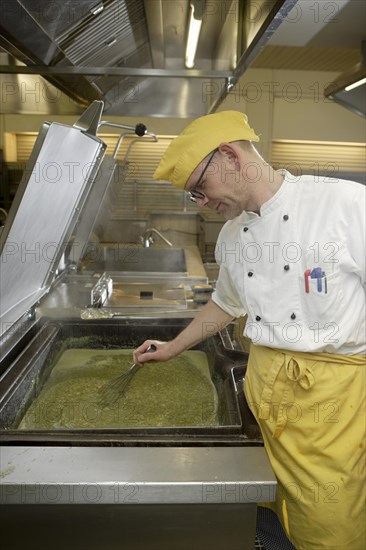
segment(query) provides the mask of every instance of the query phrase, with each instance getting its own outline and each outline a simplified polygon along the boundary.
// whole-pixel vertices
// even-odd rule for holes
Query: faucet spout
[[[154,241],[151,234],[155,234],[159,236],[167,245],[172,247],[173,245],[162,233],[155,228],[149,228],[145,230],[145,231],[142,239],[144,247],[146,248],[150,246],[151,243],[152,245]]]

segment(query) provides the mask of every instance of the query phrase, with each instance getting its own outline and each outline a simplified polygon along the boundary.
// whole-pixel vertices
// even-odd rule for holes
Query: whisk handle
[[[130,374],[141,367],[139,364],[135,363],[128,369],[128,370],[126,374]],[[145,352],[156,351],[157,348],[156,347],[154,344],[151,344],[146,350]]]
[[[141,366],[136,363],[135,363],[123,374],[126,376],[132,375],[134,372],[140,368],[140,367]]]

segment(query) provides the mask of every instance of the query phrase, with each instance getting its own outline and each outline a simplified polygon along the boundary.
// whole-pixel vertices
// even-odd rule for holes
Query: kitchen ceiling
[[[308,0],[299,0],[286,19],[271,38],[267,45],[253,62],[252,67],[257,68],[267,68],[291,70],[304,70],[342,72],[346,71],[361,61],[361,47],[362,41],[366,40],[366,3],[362,0],[323,0],[315,2]]]
[[[8,55],[8,67],[1,66],[0,72],[16,75],[21,73],[40,74],[83,107],[96,98],[105,101],[105,112],[111,115],[136,116],[196,117],[213,110],[249,66],[305,70],[332,70],[341,72],[360,59],[361,42],[364,37],[365,3],[361,0],[323,0],[314,2],[304,0],[206,0],[194,69],[185,68],[185,48],[190,10],[190,0],[44,0],[8,0],[3,2],[1,11],[0,46]]]

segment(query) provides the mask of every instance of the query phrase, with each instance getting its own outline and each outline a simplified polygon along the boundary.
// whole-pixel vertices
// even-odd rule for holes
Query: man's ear
[[[218,149],[223,156],[231,163],[234,164],[236,169],[240,170],[240,160],[237,152],[235,147],[230,143],[223,142],[218,148]]]

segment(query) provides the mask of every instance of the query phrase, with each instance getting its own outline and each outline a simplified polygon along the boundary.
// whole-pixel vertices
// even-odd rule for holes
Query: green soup
[[[165,363],[151,362],[139,370],[133,377],[124,395],[111,405],[100,403],[100,390],[119,375],[123,374],[132,364],[132,350],[69,349],[63,353],[37,398],[32,403],[21,420],[18,429],[77,429],[143,427],[192,426],[209,426],[218,425],[218,399],[215,387],[211,379],[207,358],[203,351],[186,351],[176,358]]]

